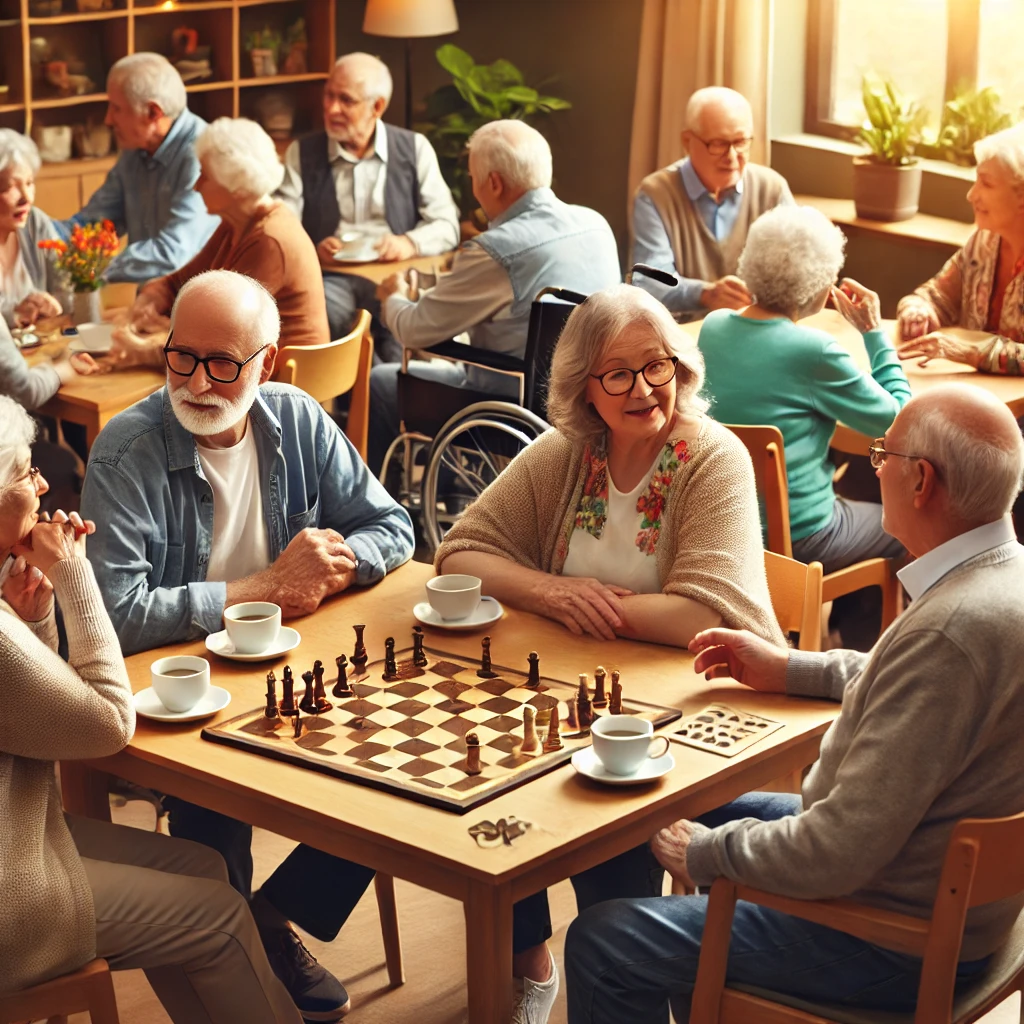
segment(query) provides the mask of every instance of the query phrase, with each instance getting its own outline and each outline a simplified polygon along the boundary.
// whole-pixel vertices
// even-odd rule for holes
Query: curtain
[[[728,86],[745,95],[753,109],[755,139],[750,159],[767,164],[769,153],[768,124],[772,14],[772,0],[644,0],[629,166],[629,205],[631,210],[634,191],[644,176],[683,157],[684,153],[680,138],[687,100],[696,89],[711,85]]]

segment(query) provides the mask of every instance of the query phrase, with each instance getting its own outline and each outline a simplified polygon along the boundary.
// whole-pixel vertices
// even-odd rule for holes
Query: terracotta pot
[[[254,77],[268,77],[277,75],[278,71],[276,53],[273,49],[253,48],[250,52]]]
[[[918,210],[922,176],[922,169],[919,163],[907,166],[895,166],[876,163],[868,157],[855,157],[853,163],[853,189],[855,206],[857,215],[866,219],[885,221],[901,221],[913,217]]]
[[[73,297],[72,320],[75,325],[87,323],[100,323],[102,319],[102,307],[99,289],[89,291],[75,291]]]

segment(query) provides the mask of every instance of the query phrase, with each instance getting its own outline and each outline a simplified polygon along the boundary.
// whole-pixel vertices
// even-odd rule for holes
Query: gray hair
[[[197,139],[194,147],[197,158],[206,161],[209,172],[215,181],[230,192],[260,197],[271,194],[280,186],[285,173],[273,141],[259,124],[246,118],[221,117],[212,122]]]
[[[30,446],[36,435],[36,423],[24,408],[7,395],[0,395],[0,505],[5,501],[7,493],[13,484],[20,461],[30,454]]]
[[[357,51],[339,57],[335,63],[334,68],[348,68],[353,75],[361,84],[364,91],[364,99],[374,101],[381,98],[385,101],[385,109],[390,102],[393,91],[393,81],[389,68],[377,57],[368,53]]]
[[[794,315],[803,311],[826,289],[834,283],[844,262],[845,236],[823,213],[811,207],[779,206],[765,213],[751,225],[737,268],[737,276],[743,280],[759,306],[771,312]]]
[[[664,305],[641,288],[620,284],[592,294],[571,313],[554,351],[548,388],[547,419],[564,435],[580,443],[598,443],[605,434],[606,425],[585,397],[591,372],[610,344],[628,330],[644,330],[660,343],[666,355],[677,357],[676,384],[676,409],[680,412],[704,412],[709,405],[699,394],[704,382],[704,362],[695,340],[678,326]]]
[[[544,187],[550,187],[553,175],[551,151],[546,139],[535,129],[519,120],[498,120],[486,124],[477,129],[469,139],[467,148],[476,155],[479,167],[485,175],[496,171],[509,188],[529,190]]]
[[[34,175],[39,171],[41,164],[40,157],[36,145],[32,139],[12,129],[6,128],[0,128],[0,175],[11,168],[22,168],[29,171]]]
[[[260,282],[246,275],[233,271],[220,269],[202,272],[189,279],[180,289],[173,304],[170,316],[170,328],[173,332],[177,312],[181,304],[193,293],[206,293],[217,297],[236,307],[240,307],[249,299],[252,314],[247,339],[259,346],[276,345],[280,338],[281,324],[279,312],[273,296]]]
[[[938,470],[948,496],[950,511],[964,522],[982,524],[1000,519],[1010,511],[1021,489],[1024,476],[1024,439],[1017,433],[1017,443],[1009,449],[996,437],[968,427],[953,417],[938,403],[914,411],[906,428],[901,446],[908,452],[933,461]],[[912,465],[911,460],[900,459],[901,463]]]
[[[741,93],[729,88],[718,86],[709,86],[695,91],[688,100],[685,113],[686,128],[695,132],[699,131],[706,110],[714,105],[743,111],[752,123],[753,117],[752,110],[749,102]]]
[[[978,163],[991,159],[999,160],[1011,176],[1017,191],[1024,191],[1024,124],[1019,124],[985,137],[974,144],[974,154]]]
[[[187,106],[187,99],[185,86],[178,72],[163,55],[151,52],[140,52],[125,56],[114,63],[108,74],[108,83],[114,82],[124,93],[127,100],[137,112],[143,112],[149,103],[156,103],[167,117],[175,120]]]

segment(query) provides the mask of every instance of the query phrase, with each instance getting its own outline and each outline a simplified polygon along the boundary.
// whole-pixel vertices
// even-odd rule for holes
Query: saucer
[[[171,722],[188,722],[210,716],[220,711],[230,703],[232,697],[228,691],[220,687],[211,685],[203,698],[189,710],[184,712],[171,712],[161,703],[152,687],[145,688],[134,695],[134,701],[137,714],[148,719]]]
[[[209,651],[222,657],[238,661],[251,662],[276,658],[296,648],[302,640],[297,630],[290,627],[281,626],[277,639],[272,647],[260,652],[243,654],[236,652],[225,629],[206,636],[206,646]]]
[[[473,613],[464,618],[456,620],[444,620],[428,602],[420,602],[413,607],[413,615],[421,623],[438,628],[458,631],[476,629],[490,624],[500,619],[503,614],[503,608],[497,600],[491,597],[483,596]]]
[[[631,785],[649,782],[660,778],[672,770],[676,763],[672,755],[669,751],[657,758],[647,757],[631,775],[618,775],[608,772],[597,756],[593,748],[588,746],[577,750],[571,758],[571,762],[576,771],[596,781],[612,785]]]
[[[368,250],[364,250],[360,253],[350,254],[345,254],[339,251],[333,255],[334,262],[357,264],[375,262],[379,259],[379,255],[376,251]]]

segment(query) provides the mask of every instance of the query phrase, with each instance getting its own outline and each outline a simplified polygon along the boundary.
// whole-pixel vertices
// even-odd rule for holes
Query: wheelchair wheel
[[[439,546],[446,532],[466,508],[502,471],[514,457],[548,429],[548,424],[529,410],[507,402],[491,401],[470,405],[447,421],[434,439],[429,452],[422,482],[421,507],[424,538],[432,553]]]

